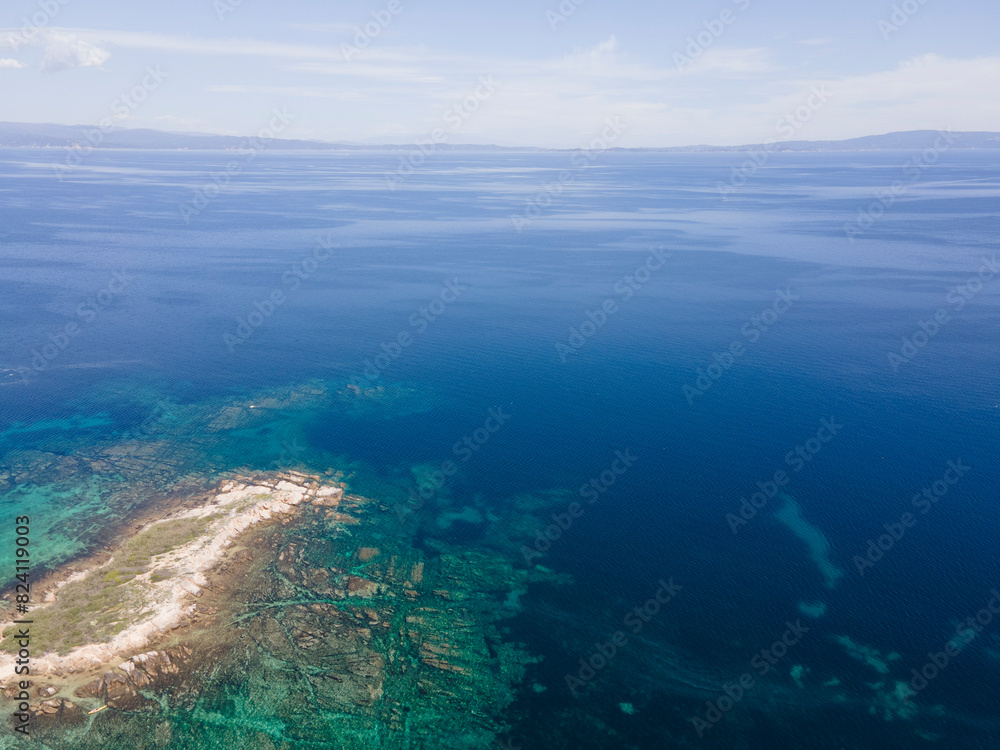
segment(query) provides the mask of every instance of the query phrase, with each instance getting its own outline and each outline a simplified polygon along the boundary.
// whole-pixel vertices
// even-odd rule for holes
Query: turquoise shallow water
[[[501,550],[520,571],[543,566],[573,576],[574,584],[494,594],[508,602],[504,636],[537,655],[507,715],[511,741],[526,747],[805,747],[982,747],[992,747],[1000,727],[990,696],[995,688],[1000,632],[991,622],[917,695],[901,701],[897,691],[987,603],[1000,578],[995,554],[998,414],[997,281],[967,286],[996,251],[998,158],[994,152],[951,153],[852,244],[843,230],[899,174],[910,153],[779,155],[725,202],[715,189],[736,163],[727,155],[605,155],[521,232],[509,218],[567,165],[560,154],[439,155],[395,192],[382,179],[399,155],[266,154],[188,224],[177,208],[227,155],[210,153],[98,152],[66,182],[54,179],[49,151],[0,152],[4,214],[0,312],[0,522],[31,508],[36,563],[53,565],[107,542],[110,528],[182,482],[206,483],[224,472],[299,467],[348,470],[354,491],[408,508],[405,542],[432,561],[443,549]],[[207,694],[228,697],[174,721],[173,742],[223,742],[250,736],[261,747],[302,746],[265,698],[248,708],[255,686],[231,663]],[[629,639],[574,698],[566,680],[620,629]],[[694,723],[745,672],[756,682],[701,738]],[[862,576],[855,560],[908,511],[917,522]],[[637,631],[624,619],[672,576],[683,588]],[[972,468],[924,515],[911,499],[944,476],[955,459]],[[752,660],[799,620],[809,629],[762,675]],[[950,318],[899,368],[890,360],[941,308]],[[782,470],[789,480],[736,528],[727,519]],[[670,253],[662,267],[640,274],[653,248]],[[163,718],[140,720],[151,744]],[[358,399],[347,383],[385,389]],[[547,547],[533,535],[561,522]],[[844,426],[820,441],[824,418]],[[509,545],[518,528],[531,555]],[[638,457],[629,467],[614,463],[622,450]],[[381,742],[402,741],[397,730],[383,729]],[[744,350],[722,371],[734,341]],[[496,428],[490,409],[511,415]]]

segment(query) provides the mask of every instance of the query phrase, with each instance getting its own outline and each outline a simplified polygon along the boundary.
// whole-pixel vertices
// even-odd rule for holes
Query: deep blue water
[[[603,154],[587,169],[574,170],[567,154],[436,154],[394,191],[385,184],[400,154],[262,154],[187,223],[178,208],[233,156],[225,153],[96,152],[62,182],[52,172],[58,150],[0,150],[0,369],[0,427],[7,451],[45,437],[47,420],[101,418],[74,426],[84,438],[127,429],[145,416],[143,401],[98,395],[147,389],[185,403],[318,379],[355,379],[403,331],[414,338],[373,382],[410,385],[429,395],[433,406],[374,420],[317,414],[307,429],[308,450],[349,457],[386,473],[456,457],[452,446],[482,425],[490,408],[503,408],[511,419],[476,452],[451,490],[456,507],[497,505],[516,493],[578,487],[611,468],[618,450],[639,458],[551,547],[542,564],[575,577],[575,586],[530,590],[511,632],[546,658],[528,674],[545,692],[526,691],[513,737],[533,748],[563,732],[577,746],[613,746],[586,727],[599,721],[640,747],[997,747],[1000,622],[991,623],[899,714],[884,695],[955,635],[955,624],[984,607],[1000,583],[997,546],[1000,412],[1000,279],[987,280],[959,310],[953,293],[1000,251],[1000,152],[946,153],[852,243],[845,231],[915,155],[907,152],[777,155],[724,201],[716,188],[742,159],[736,155]],[[563,679],[670,576],[683,589],[575,700]],[[785,620],[801,620],[810,630],[725,718],[699,739],[690,721],[786,629]],[[776,496],[734,535],[726,516],[779,469],[792,476],[785,488],[843,576],[828,579],[804,540],[774,515],[785,503]],[[909,510],[917,523],[862,577],[852,559]],[[922,515],[910,500],[959,459],[971,468],[928,513]],[[888,356],[943,307],[950,318],[911,360],[894,369]],[[225,338],[277,289],[286,299],[246,340],[228,347]],[[785,455],[814,437],[826,417],[844,426],[798,472]],[[559,348],[610,297],[618,307],[578,350],[561,358]],[[683,393],[734,341],[746,349],[700,396]],[[520,232],[512,220],[567,168],[573,177]],[[659,246],[670,256],[626,299],[619,286]],[[450,282],[462,290],[426,328],[410,323]],[[848,654],[842,636],[888,659],[889,675]],[[767,327],[754,322],[781,291],[794,299]],[[79,325],[64,349],[50,355],[68,321]],[[310,266],[319,237],[337,246]],[[826,605],[818,619],[800,613],[802,602]],[[808,668],[796,684],[792,666]]]

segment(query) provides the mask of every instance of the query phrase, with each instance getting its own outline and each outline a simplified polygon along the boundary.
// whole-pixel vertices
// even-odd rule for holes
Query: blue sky
[[[283,137],[406,143],[433,136],[444,141],[581,148],[616,122],[615,146],[755,143],[770,139],[835,139],[908,129],[1000,130],[1000,6],[986,0],[840,0],[836,3],[794,3],[789,0],[658,1],[520,0],[479,4],[417,0],[335,3],[303,0],[173,0],[169,3],[102,2],[98,0],[8,0],[0,13],[0,121],[93,124],[109,120],[121,126],[248,135],[269,124],[276,109],[292,116]]]

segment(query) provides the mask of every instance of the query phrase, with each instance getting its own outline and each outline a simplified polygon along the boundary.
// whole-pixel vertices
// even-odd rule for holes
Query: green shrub
[[[114,554],[115,568],[102,574],[96,571],[82,580],[72,582],[59,589],[56,603],[33,611],[32,642],[39,651],[55,651],[62,654],[87,643],[104,642],[126,628],[132,622],[131,618],[143,608],[142,593],[134,586],[125,585],[147,570],[153,558],[188,543],[204,532],[211,520],[207,519],[177,519],[158,524],[125,541]],[[0,645],[0,651],[17,652],[17,645],[13,638],[6,638]],[[157,572],[150,577],[153,582],[165,580],[168,576]]]

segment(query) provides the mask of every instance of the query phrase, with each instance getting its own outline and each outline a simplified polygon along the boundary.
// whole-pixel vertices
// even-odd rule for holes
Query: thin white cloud
[[[769,49],[762,48],[726,49],[711,48],[685,66],[684,70],[690,74],[696,75],[705,73],[726,74],[741,74],[770,72],[775,69],[770,60],[773,54]]]
[[[161,115],[151,119],[156,126],[162,128],[166,127],[175,130],[185,130],[190,131],[193,129],[210,129],[213,125],[208,121],[198,118],[189,118],[179,117],[172,115]]]
[[[17,29],[0,29],[0,48],[42,47],[44,51],[39,67],[43,72],[57,72],[80,67],[99,67],[112,57],[110,52],[102,47],[69,30],[52,28],[39,28],[30,36]],[[30,67],[29,65],[11,58],[2,58],[0,62],[0,68],[14,69]]]
[[[359,92],[340,89],[294,86],[276,86],[228,84],[224,85],[209,85],[204,89],[211,93],[251,94],[255,95],[264,94],[270,95],[276,94],[288,97],[327,98],[349,101],[354,101],[363,98]]]
[[[606,40],[598,43],[591,48],[575,56],[577,58],[591,64],[598,65],[604,64],[612,61],[616,58],[619,48],[619,44],[616,37],[613,35]]]
[[[411,135],[410,129],[403,124],[389,122],[377,127],[374,132],[376,136],[402,136]]]
[[[452,70],[476,63],[474,58],[429,52],[425,49],[404,47],[368,49],[347,56],[342,43],[323,45],[290,44],[252,39],[210,38],[139,32],[107,30],[60,29],[57,32],[88,40],[93,45],[149,50],[191,55],[272,58],[293,63],[280,69],[286,72],[304,72],[375,80],[425,83],[444,80],[443,76],[430,69],[439,66]]]
[[[928,54],[906,60],[893,69],[830,81],[836,93],[817,121],[818,137],[836,138],[900,130],[933,129],[952,127],[959,130],[1000,130],[1000,56],[960,59]]]
[[[560,57],[536,60],[495,59],[443,53],[420,47],[371,47],[346,57],[341,42],[324,45],[290,44],[249,39],[217,39],[154,33],[111,30],[59,29],[54,31],[86,40],[93,45],[151,50],[193,55],[257,57],[283,59],[294,63],[283,68],[286,72],[298,72],[382,80],[433,83],[455,78],[456,73],[502,73],[507,77],[522,75],[526,77],[547,75],[615,79],[627,85],[643,82],[661,82],[681,75],[675,66],[659,67],[638,62],[622,51],[619,41],[613,35],[586,49]],[[738,75],[769,70],[768,50],[708,50],[688,74],[710,72],[716,75]]]
[[[420,68],[416,67],[359,62],[352,65],[346,64],[333,64],[326,62],[305,62],[283,67],[284,71],[359,78],[404,82],[411,84],[417,82],[431,82],[445,80],[440,76],[429,76]]]
[[[41,37],[45,50],[43,58],[40,64],[40,70],[47,72],[56,72],[79,67],[99,67],[111,57],[108,51],[74,35],[54,30],[47,30]]]
[[[485,135],[528,145],[574,145],[589,122],[597,130],[605,117],[620,117],[626,129],[617,146],[733,145],[762,142],[769,138],[803,140],[839,139],[898,130],[933,129],[1000,130],[1000,57],[957,60],[929,54],[905,61],[891,69],[860,75],[824,75],[811,79],[793,77],[780,69],[753,72],[767,65],[767,51],[749,54],[744,51],[710,50],[705,68],[672,76],[652,67],[647,72],[661,72],[661,79],[616,77],[623,68],[609,68],[615,75],[596,76],[564,67],[540,66],[532,73],[517,66],[493,100],[476,117],[475,127]]]
[[[678,75],[675,70],[655,68],[635,61],[628,54],[623,52],[616,37],[612,35],[606,40],[602,41],[587,49],[553,59],[529,61],[494,61],[497,67],[527,76],[551,74],[587,78],[616,78],[635,82],[661,80]]]
[[[341,34],[354,33],[359,26],[358,24],[342,23],[297,23],[284,23],[285,27],[293,30],[311,32]]]
[[[293,60],[335,60],[348,67],[351,63],[345,56],[340,43],[325,45],[291,44],[253,39],[211,38],[113,30],[75,29],[59,29],[97,44],[138,49],[183,53],[195,55],[263,57],[282,58]],[[463,58],[451,55],[432,54],[420,49],[379,47],[362,51],[353,59],[383,62],[404,62],[419,59],[429,62],[457,61]]]

